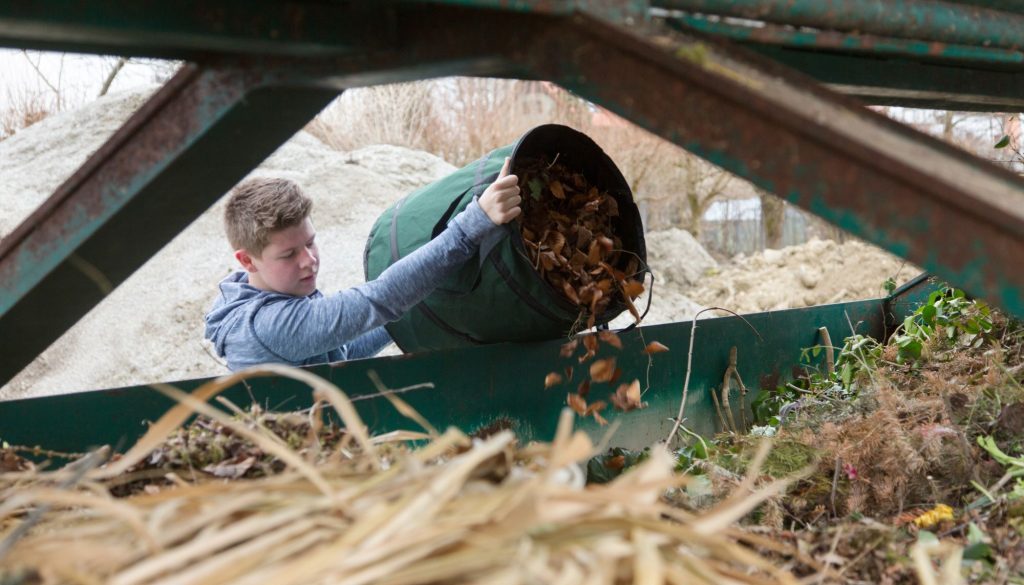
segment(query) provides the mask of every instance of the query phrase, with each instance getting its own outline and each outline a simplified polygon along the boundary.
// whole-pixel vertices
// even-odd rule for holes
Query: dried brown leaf
[[[562,345],[560,351],[560,356],[563,358],[567,358],[571,356],[576,349],[579,343],[579,339],[572,339],[572,340]]]
[[[644,285],[640,282],[635,280],[627,280],[622,283],[624,293],[631,299],[635,299],[643,293],[645,289]]]
[[[552,372],[547,374],[545,378],[544,385],[545,389],[549,388],[555,385],[562,383],[563,379],[561,375],[555,372]]]
[[[568,393],[567,396],[567,404],[578,416],[585,416],[587,404],[584,398],[578,394]]]
[[[610,331],[601,331],[596,335],[600,341],[617,349],[622,349],[623,345],[621,340],[617,333]]]
[[[614,393],[610,396],[612,403],[616,409],[625,412],[643,408],[645,405],[641,403],[641,397],[639,380],[635,380],[629,384],[621,384]]]
[[[565,200],[565,195],[562,184],[557,180],[553,180],[548,186],[554,197],[561,200]]]
[[[590,367],[589,371],[591,379],[595,382],[607,382],[611,380],[614,374],[616,367],[616,358],[612,357],[595,361]]]
[[[589,379],[584,380],[578,385],[577,392],[580,396],[586,397],[589,394],[591,383]]]
[[[669,351],[668,347],[657,341],[652,341],[644,348],[644,353],[651,354],[660,353]]]

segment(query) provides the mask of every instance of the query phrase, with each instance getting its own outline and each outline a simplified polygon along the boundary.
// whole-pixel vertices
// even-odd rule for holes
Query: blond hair
[[[234,249],[244,249],[258,257],[268,244],[272,232],[300,224],[309,216],[312,206],[312,200],[304,194],[296,183],[287,179],[275,178],[256,178],[242,182],[232,190],[225,212],[225,228],[229,242]]]

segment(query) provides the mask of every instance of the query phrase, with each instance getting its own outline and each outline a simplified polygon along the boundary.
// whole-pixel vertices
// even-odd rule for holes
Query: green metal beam
[[[819,31],[766,24],[744,25],[729,23],[703,16],[688,15],[668,20],[674,26],[723,37],[746,44],[761,44],[816,51],[834,51],[879,59],[897,57],[971,67],[992,66],[1021,70],[1024,63],[1024,52],[1019,51],[986,47],[933,42],[830,31]]]
[[[180,0],[170,3],[160,0],[105,0],[101,2],[82,2],[74,0],[35,0],[28,2],[0,2],[0,46],[36,49],[181,59],[199,62],[214,54],[246,54],[308,56],[340,54],[395,45],[388,3],[359,0],[329,2],[294,0]]]
[[[1024,111],[1024,71],[1004,71],[933,64],[897,59],[884,59],[798,50],[764,45],[754,45],[750,49],[810,76],[844,94],[852,96],[870,104],[966,111],[1011,112]]]
[[[434,387],[405,392],[400,396],[437,427],[455,426],[471,431],[499,420],[512,421],[522,441],[552,439],[566,398],[586,376],[587,366],[574,357],[560,358],[561,340],[538,343],[493,345],[346,362],[308,368],[348,392],[371,431],[377,433],[398,429],[415,429],[415,424],[397,413],[387,400],[379,396],[366,374],[375,370],[389,388],[398,389],[433,382]],[[828,328],[835,343],[849,334],[851,322],[859,333],[883,339],[885,310],[881,299],[748,315],[743,319],[733,317],[702,319],[696,329],[685,419],[686,427],[705,436],[721,430],[710,393],[719,390],[732,345],[738,348],[738,371],[750,391],[747,406],[759,388],[773,388],[800,375],[799,350],[820,343],[818,327]],[[136,387],[0,402],[0,439],[16,445],[39,445],[52,450],[76,452],[105,443],[125,451],[146,429],[143,421],[154,421],[172,406],[171,401],[149,387]],[[686,322],[638,328],[622,335],[623,350],[602,346],[597,358],[616,357],[622,382],[640,381],[647,409],[621,414],[608,407],[606,418],[623,422],[613,439],[614,445],[640,449],[667,437],[679,409],[693,324]],[[273,410],[294,410],[311,405],[310,389],[288,378],[252,378],[226,392],[225,397],[240,406],[254,402]],[[545,390],[544,381],[547,372],[565,373],[565,367],[573,367],[572,381]],[[606,400],[618,384],[594,383],[587,401]],[[741,411],[737,388],[730,398],[736,422],[753,420],[749,406]],[[577,425],[598,439],[607,430],[588,418]],[[670,352],[648,356],[641,350],[653,340],[670,347]],[[174,386],[191,391],[206,379],[177,382]],[[903,319],[901,314],[888,316],[889,320]]]
[[[1024,181],[1013,173],[984,162],[952,146],[908,128],[816,84],[789,69],[739,49],[681,35],[621,28],[579,14],[570,18],[571,26],[558,21],[533,41],[530,56],[536,76],[552,80],[712,162],[868,240],[918,264],[936,275],[1018,316],[1024,316],[1024,275],[1017,268],[1024,255]]]
[[[1015,49],[1024,47],[1024,15],[975,6],[930,0],[654,0],[653,5],[661,8],[758,20],[794,26],[803,26],[829,30],[852,31],[892,37],[907,38],[958,44]]]

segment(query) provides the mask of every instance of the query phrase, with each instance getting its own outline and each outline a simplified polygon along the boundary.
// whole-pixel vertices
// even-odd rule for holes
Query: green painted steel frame
[[[455,426],[471,431],[499,421],[512,422],[522,440],[551,440],[568,392],[574,392],[587,370],[574,358],[560,358],[561,340],[528,344],[503,344],[353,361],[309,368],[353,397],[358,410],[374,434],[399,429],[420,430],[382,398],[366,374],[375,370],[389,388],[396,389],[432,382],[434,387],[405,392],[400,396],[437,427]],[[760,387],[773,388],[801,373],[800,350],[820,343],[818,327],[827,327],[835,343],[849,333],[851,324],[861,333],[882,339],[886,322],[902,318],[903,313],[894,314],[881,299],[808,308],[699,320],[693,347],[692,371],[684,419],[688,429],[706,435],[721,431],[709,392],[720,389],[731,346],[738,347],[738,371],[751,392],[741,415],[738,390],[731,397],[736,422],[753,419],[749,404]],[[0,439],[16,445],[39,446],[57,451],[76,452],[107,443],[122,451],[147,429],[143,421],[154,421],[174,404],[152,388],[140,386],[13,401],[0,404]],[[679,407],[690,345],[692,321],[639,328],[621,335],[625,346],[619,351],[603,346],[598,358],[617,356],[623,381],[640,380],[648,408],[624,414],[607,409],[608,420],[623,423],[614,436],[614,445],[640,449],[667,437]],[[270,409],[293,410],[310,406],[312,394],[306,385],[283,377],[252,378],[222,394],[241,407],[253,401]],[[563,372],[566,365],[575,367],[572,382],[544,390],[544,377],[549,371]],[[608,384],[593,384],[588,400],[606,399],[613,387]],[[658,340],[671,350],[648,357],[641,351],[648,342]],[[578,425],[597,439],[607,430],[588,418]],[[192,390],[208,380],[191,380],[174,383],[182,390]]]
[[[652,5],[662,8],[766,21],[794,26],[865,33],[892,37],[918,39],[947,43],[1011,49],[1024,48],[1024,15],[1011,11],[1004,11],[986,7],[931,0],[653,0]]]
[[[398,2],[379,4],[379,20],[367,23],[367,29],[388,32],[356,51],[349,39],[320,38],[304,29],[325,30],[305,18],[252,29],[216,10],[235,6],[232,0],[203,4],[213,17],[186,19],[177,34],[143,46],[140,51],[202,59],[196,84],[173,98],[156,98],[38,212],[0,245],[0,288],[11,292],[0,315],[0,352],[5,353],[0,379],[5,379],[102,297],[97,282],[114,286],[344,87],[449,74],[487,74],[550,79],[890,250],[931,268],[942,277],[1019,315],[1024,314],[1024,277],[1014,267],[1024,255],[1024,190],[1020,179],[883,118],[789,70],[740,49],[642,23],[617,25],[581,12],[504,11]],[[130,45],[156,22],[128,9],[112,35],[96,34],[94,22],[76,22],[74,11],[61,30],[79,31],[73,46],[84,51]],[[26,45],[53,41],[44,16],[34,13],[43,28],[26,26],[25,3],[0,6],[0,43]],[[338,18],[365,14],[363,2],[316,4]],[[233,21],[233,35],[247,35],[243,51],[217,40],[222,19]],[[160,125],[169,126],[184,113],[189,123],[170,143],[159,143]],[[32,6],[65,7],[65,2],[50,0]],[[242,140],[250,149],[224,149]],[[284,5],[300,8],[310,3],[293,0]],[[81,208],[98,214],[79,218]],[[227,165],[208,165],[215,156]],[[274,51],[260,48],[272,40]],[[107,2],[105,10],[125,3]]]

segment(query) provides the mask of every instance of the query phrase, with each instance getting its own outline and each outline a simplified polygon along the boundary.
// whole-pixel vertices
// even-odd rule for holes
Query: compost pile
[[[203,402],[239,378],[208,384],[189,396],[168,387],[159,388],[182,403],[151,426],[146,435],[124,456],[97,468],[97,453],[50,472],[23,461],[0,475],[0,577],[5,582],[50,583],[392,583],[628,583],[635,582],[796,584],[794,577],[752,551],[764,539],[729,527],[786,483],[781,482],[756,495],[744,490],[697,516],[666,504],[660,495],[687,482],[673,471],[675,462],[666,449],[655,449],[644,462],[605,485],[584,486],[583,466],[596,450],[586,434],[572,431],[572,413],[565,411],[553,443],[520,446],[506,429],[477,440],[453,428],[440,434],[396,396],[386,394],[395,406],[424,430],[370,437],[349,400],[334,386],[303,371],[274,366],[265,371],[295,377],[312,385],[317,403],[332,409],[345,430],[328,429],[320,409],[269,420],[266,413],[222,413]],[[239,456],[258,462],[242,473],[218,473]],[[208,417],[183,435],[175,431],[195,410]],[[126,496],[116,499],[114,489],[132,485]],[[212,453],[220,439],[224,453]]]
[[[884,343],[854,333],[835,346],[831,369],[824,358],[826,347],[807,348],[807,368],[798,380],[761,393],[750,414],[758,421],[750,434],[724,434],[691,442],[678,452],[680,467],[696,477],[687,490],[673,494],[678,505],[697,512],[734,490],[764,436],[772,436],[773,448],[761,467],[762,481],[800,476],[784,495],[769,500],[744,522],[748,530],[801,550],[801,558],[785,557],[795,574],[824,574],[826,583],[918,583],[917,577],[932,570],[934,557],[944,558],[933,583],[1019,583],[1024,575],[1024,352],[1024,323],[1009,319],[949,287],[934,292]]]
[[[615,233],[616,219],[619,215],[618,203],[612,195],[591,184],[585,176],[554,160],[550,163],[541,159],[528,158],[517,162],[516,169],[523,198],[520,231],[530,260],[537,271],[550,285],[589,316],[588,328],[593,327],[595,321],[616,299],[624,304],[637,321],[641,318],[632,301],[645,290],[639,277],[640,259],[635,255],[623,250],[622,241]]]

